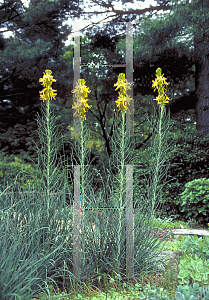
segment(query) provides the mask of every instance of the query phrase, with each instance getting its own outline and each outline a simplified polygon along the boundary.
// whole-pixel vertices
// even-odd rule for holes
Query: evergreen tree
[[[168,53],[167,57],[176,62],[176,72],[178,69],[178,62],[173,54],[177,52],[180,59],[188,58],[188,64],[181,63],[179,67],[183,70],[178,73],[184,75],[183,82],[188,81],[188,77],[194,74],[194,85],[191,92],[195,91],[195,103],[196,125],[197,131],[198,129],[204,138],[209,132],[209,113],[208,115],[209,99],[208,85],[209,79],[208,75],[209,61],[208,57],[209,49],[209,30],[208,26],[209,16],[209,8],[208,1],[200,1],[196,0],[191,2],[186,2],[172,1],[172,9],[169,13],[165,13],[155,18],[145,17],[136,35],[134,52],[136,57],[135,64],[140,68],[145,60],[153,64],[160,59],[163,53]],[[174,75],[167,73],[169,81],[175,82],[172,77],[179,78]],[[119,48],[125,50],[122,40],[119,45]],[[158,66],[165,70],[162,60]],[[184,69],[188,67],[188,71],[185,75]],[[181,108],[181,103],[178,101],[179,111]],[[189,108],[193,108],[194,103],[192,102]],[[188,88],[184,83],[184,89]]]
[[[29,152],[32,157],[36,155],[33,151],[33,139],[37,142],[38,137],[35,131],[37,125],[34,119],[37,112],[40,112],[39,107],[41,103],[39,96],[40,87],[39,78],[43,76],[43,71],[49,69],[53,70],[53,75],[58,79],[54,86],[59,90],[59,97],[56,102],[62,104],[62,100],[68,91],[68,87],[69,83],[66,77],[66,64],[60,59],[63,52],[64,43],[68,36],[71,32],[72,28],[67,25],[63,25],[64,21],[68,20],[69,11],[76,16],[82,11],[76,1],[30,1],[28,6],[23,5],[21,1],[12,1],[6,0],[0,7],[0,22],[1,32],[11,31],[14,35],[9,38],[5,38],[2,34],[0,37],[0,87],[1,93],[0,98],[1,114],[1,135],[0,146],[3,151],[8,154],[22,154],[26,159]],[[71,74],[70,82],[73,82],[73,75]]]

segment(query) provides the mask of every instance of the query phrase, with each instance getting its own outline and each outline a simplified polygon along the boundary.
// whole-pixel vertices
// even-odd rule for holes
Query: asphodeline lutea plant
[[[79,79],[76,86],[74,90],[72,90],[72,93],[76,93],[77,102],[75,103],[74,101],[74,106],[71,107],[77,110],[76,111],[74,114],[76,117],[76,114],[81,117],[82,120],[86,120],[86,114],[85,116],[86,111],[85,108],[87,108],[88,109],[92,107],[87,104],[88,99],[86,99],[88,96],[87,92],[88,93],[92,92],[91,91],[88,87],[85,86],[85,80],[83,79]]]
[[[52,71],[50,70],[45,70],[47,71],[43,72],[43,78],[41,78],[40,77],[39,82],[42,82],[42,84],[45,88],[40,92],[40,99],[47,102],[49,105],[49,100],[52,99],[56,100],[55,96],[57,95],[56,90],[52,89],[51,85],[52,85],[53,82],[57,82],[56,81],[51,74],[52,74]]]
[[[84,79],[79,79],[77,83],[76,82],[76,87],[71,92],[76,94],[77,102],[74,102],[74,105],[71,107],[77,110],[74,114],[74,116],[78,115],[81,119],[81,206],[84,207],[84,149],[83,130],[83,123],[85,119],[86,121],[86,117],[85,113],[88,112],[85,110],[90,108],[92,107],[87,104],[88,98],[87,100],[88,94],[92,91],[84,84],[86,83]],[[84,234],[82,234],[82,245],[84,245]],[[82,232],[84,232],[84,229],[83,222],[81,222]],[[81,220],[84,220],[83,216],[83,212],[81,209]],[[84,260],[85,258],[85,254],[83,250],[84,256]]]
[[[130,112],[127,106],[128,103],[128,105],[130,104],[129,101],[133,99],[128,96],[126,90],[132,88],[128,85],[131,85],[131,83],[128,83],[124,73],[120,73],[118,77],[118,80],[116,84],[113,85],[118,87],[114,90],[120,89],[118,100],[114,101],[116,102],[119,109],[118,108],[118,112],[120,109],[124,114],[126,110],[128,110],[130,115]]]
[[[82,158],[81,166],[83,169],[84,158],[83,139],[83,121],[86,120],[86,116],[85,113],[88,112],[84,109],[88,109],[92,107],[90,106],[89,106],[87,102],[90,99],[87,99],[88,95],[91,91],[85,84],[86,83],[84,79],[79,79],[77,83],[76,82],[76,87],[70,92],[75,93],[76,93],[77,102],[74,102],[74,105],[71,107],[77,110],[76,111],[74,114],[74,116],[78,115],[81,119],[81,140]],[[83,181],[82,182],[82,194],[84,191]],[[83,176],[82,179],[83,180]]]
[[[130,85],[125,78],[125,74],[119,74],[117,83],[113,85],[118,87],[114,90],[120,89],[119,96],[115,102],[118,107],[118,111],[121,110],[122,112],[123,123],[122,124],[122,148],[121,167],[122,165],[120,176],[121,174],[120,195],[120,208],[122,207],[123,182],[124,180],[123,176],[124,162],[124,139],[125,113],[128,109],[127,104],[129,105],[129,101],[133,99],[128,96],[126,90],[131,89]],[[75,89],[71,91],[76,94],[78,101],[71,107],[77,110],[74,114],[75,116],[76,114],[81,117],[81,147],[82,153],[81,178],[82,184],[81,182],[82,196],[82,205],[84,208],[84,183],[83,185],[84,180],[83,176],[84,172],[83,157],[83,121],[86,120],[85,112],[85,108],[90,108],[87,102],[89,100],[87,99],[88,95],[86,94],[91,92],[88,87],[85,86],[85,79],[79,79]],[[120,246],[121,226],[120,221],[122,217],[122,213],[121,209],[120,209],[119,214],[119,219],[118,242],[118,249],[116,261],[117,261],[119,266],[118,258],[120,253]],[[82,215],[81,220],[84,219]]]
[[[169,83],[166,82],[166,80],[167,78],[162,77],[165,75],[163,73],[161,76],[162,70],[163,69],[159,68],[156,71],[156,76],[155,80],[151,81],[153,82],[152,86],[154,89],[154,91],[158,90],[158,95],[154,100],[158,101],[158,104],[161,104],[163,110],[165,102],[166,103],[169,103],[170,98],[165,94],[166,88]]]
[[[162,73],[162,69],[159,67],[156,71],[156,76],[155,80],[151,81],[153,82],[152,86],[154,89],[154,91],[158,90],[158,95],[154,100],[158,101],[158,104],[160,104],[160,111],[159,130],[158,128],[159,134],[159,144],[157,157],[156,168],[154,179],[154,192],[152,202],[152,212],[154,211],[154,207],[156,196],[156,190],[158,182],[158,175],[160,159],[162,148],[162,120],[164,112],[164,107],[166,103],[169,103],[170,98],[165,94],[166,88],[169,83],[166,82],[166,79]]]
[[[118,231],[117,254],[116,261],[119,269],[120,265],[119,257],[120,253],[120,249],[121,229],[122,209],[123,208],[122,204],[123,188],[123,184],[125,180],[124,176],[123,176],[125,164],[124,154],[125,150],[124,144],[125,134],[124,136],[125,126],[125,114],[126,110],[128,110],[130,115],[130,112],[127,106],[128,105],[130,104],[129,101],[134,100],[128,96],[127,93],[127,89],[131,89],[130,85],[132,84],[128,82],[127,83],[127,79],[125,79],[125,75],[124,73],[120,73],[118,77],[117,83],[113,85],[117,87],[116,88],[115,90],[120,89],[119,96],[117,100],[115,101],[118,108],[118,112],[120,109],[122,113],[122,133],[121,154],[121,164],[120,181],[119,202],[119,218],[118,227],[119,225]]]
[[[52,71],[50,70],[45,70],[45,72],[43,72],[43,78],[40,78],[39,81],[44,87],[44,89],[40,92],[40,99],[47,102],[47,150],[48,154],[47,171],[47,212],[49,217],[49,211],[50,191],[50,158],[51,148],[50,150],[51,140],[50,130],[49,121],[49,100],[52,99],[56,100],[55,96],[57,95],[56,90],[52,89],[52,87],[51,86],[53,82],[57,82],[56,81],[51,74],[52,74]]]

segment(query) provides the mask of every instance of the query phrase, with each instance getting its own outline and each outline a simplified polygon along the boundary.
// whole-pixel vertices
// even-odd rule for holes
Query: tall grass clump
[[[15,203],[13,195],[8,199],[7,192],[8,186],[1,194],[1,223],[0,258],[1,262],[0,299],[29,299],[39,295],[42,290],[46,295],[50,296],[49,287],[51,283],[55,287],[62,285],[67,292],[66,296],[72,294],[72,288],[76,284],[78,290],[83,292],[86,282],[90,279],[99,280],[106,277],[109,272],[120,277],[125,275],[126,268],[125,246],[126,230],[126,218],[124,214],[126,205],[125,193],[126,189],[125,165],[140,164],[133,150],[133,140],[125,134],[126,112],[130,99],[126,94],[126,90],[130,88],[124,74],[119,74],[115,89],[120,89],[119,96],[116,103],[122,115],[122,127],[114,126],[113,144],[114,154],[109,162],[110,169],[115,160],[118,171],[117,177],[108,170],[106,176],[103,180],[103,188],[95,192],[91,185],[91,171],[89,167],[87,145],[89,137],[89,131],[85,124],[86,116],[86,109],[90,108],[86,99],[90,90],[85,85],[85,80],[80,79],[74,91],[78,100],[73,106],[81,119],[81,132],[75,140],[74,150],[78,158],[78,162],[71,156],[72,165],[81,165],[81,182],[80,186],[81,206],[82,265],[80,278],[76,278],[73,273],[73,231],[74,227],[73,210],[72,206],[66,206],[66,193],[70,193],[72,201],[74,197],[68,184],[68,174],[64,162],[56,157],[61,142],[55,124],[55,118],[50,108],[50,100],[55,99],[56,93],[51,86],[54,81],[51,70],[46,70],[40,81],[45,88],[39,94],[43,101],[42,110],[42,116],[37,117],[40,145],[36,147],[38,154],[38,167],[41,171],[41,184],[37,184],[39,178],[33,178],[34,182],[33,186],[26,184],[26,191],[19,189],[20,197]],[[165,85],[168,84],[158,68],[156,72],[156,78],[152,86],[159,91],[156,99],[159,105],[159,120],[155,120],[155,131],[153,142],[151,146],[152,156],[150,163],[150,178],[147,184],[147,195],[142,195],[134,202],[134,208],[140,203],[140,209],[135,209],[134,252],[134,277],[140,279],[143,273],[150,274],[164,269],[166,265],[164,260],[159,257],[159,248],[168,235],[165,235],[161,240],[156,234],[161,224],[153,228],[154,211],[160,196],[159,181],[167,157],[170,150],[166,140],[170,121],[165,118],[164,104],[170,99],[165,95]],[[105,189],[109,189],[110,198],[108,205],[116,209],[102,214],[98,210],[84,213],[84,207],[98,207],[105,206],[104,199]],[[23,179],[27,182],[27,175],[24,171]],[[95,229],[92,228],[95,221]]]

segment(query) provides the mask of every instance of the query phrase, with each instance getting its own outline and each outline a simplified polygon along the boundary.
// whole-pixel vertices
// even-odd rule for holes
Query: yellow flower
[[[154,89],[154,91],[158,90],[158,95],[154,100],[158,101],[159,102],[157,103],[162,105],[162,108],[164,108],[164,104],[167,103],[169,103],[170,98],[165,94],[166,88],[165,88],[169,83],[166,82],[166,78],[162,77],[165,75],[163,74],[161,75],[162,70],[160,69],[162,68],[158,68],[156,71],[156,76],[155,80],[151,81],[153,82],[152,86]]]
[[[89,106],[87,102],[88,100],[89,99],[84,99],[88,97],[88,94],[86,94],[91,92],[91,90],[87,87],[85,85],[85,80],[80,78],[76,84],[76,88],[71,91],[72,93],[76,93],[76,97],[78,100],[76,104],[74,101],[74,106],[71,107],[76,109],[76,111],[74,114],[76,117],[76,114],[81,117],[85,120],[86,120],[85,112],[86,112],[85,108],[90,108],[93,106]]]
[[[120,88],[119,96],[117,101],[114,102],[118,103],[117,106],[119,107],[118,112],[121,108],[122,111],[127,110],[129,111],[129,115],[131,113],[127,107],[127,103],[129,106],[129,101],[134,99],[132,98],[131,98],[127,95],[126,94],[126,90],[132,88],[128,85],[132,85],[131,84],[130,82],[129,84],[125,78],[125,74],[124,73],[120,73],[122,74],[119,74],[117,83],[113,85],[118,87],[114,90],[118,90],[116,89]]]
[[[54,90],[50,87],[48,88],[43,89],[40,93],[40,97],[43,101],[43,103],[45,99],[46,101],[50,99],[52,100],[52,97],[55,101],[56,100],[55,97],[57,95],[56,90]]]
[[[52,74],[52,71],[50,70],[46,70],[44,74],[43,72],[44,75],[42,79],[41,77],[39,80],[39,82],[43,82],[42,85],[46,87],[50,85],[52,85],[53,82],[57,82],[56,81],[51,74]]]
[[[50,70],[46,70],[42,78],[39,79],[39,82],[42,82],[42,84],[45,88],[40,92],[40,99],[44,101],[45,100],[47,101],[51,99],[52,101],[52,99],[56,100],[55,97],[57,95],[56,90],[52,89],[51,86],[53,82],[57,82],[56,81],[51,74],[52,74],[52,71]]]

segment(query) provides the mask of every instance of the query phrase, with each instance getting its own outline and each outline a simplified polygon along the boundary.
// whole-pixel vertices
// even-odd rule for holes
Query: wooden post
[[[76,84],[80,78],[80,68],[81,70],[80,63],[80,59],[81,61],[80,54],[80,21],[76,22],[73,23],[75,24],[74,31],[75,31],[74,36],[74,55],[73,68],[74,74],[73,89],[75,89],[76,85]],[[74,114],[76,111],[75,107],[73,110],[73,126],[74,132],[76,136],[80,136],[81,132],[81,119],[78,115],[74,116]],[[79,100],[76,97],[75,92],[73,95],[73,103],[75,103]]]
[[[80,280],[81,274],[81,221],[80,223],[81,218],[81,214],[80,191],[80,165],[74,167],[74,218],[73,222],[74,226],[73,243],[73,272],[75,277]],[[80,21],[73,23],[75,24],[74,29],[75,33],[74,34],[74,62],[73,60],[74,77],[73,88],[75,89],[77,83],[80,78]],[[73,120],[74,132],[76,135],[80,135],[81,129],[81,121],[79,116],[73,116]],[[74,92],[73,97],[73,102],[77,102],[77,99]],[[73,114],[75,113],[76,109],[73,109]]]
[[[134,229],[133,225],[134,221],[133,214],[133,165],[127,165],[126,172],[126,277],[133,280],[134,276],[133,256],[134,246],[133,240],[134,236]],[[131,89],[126,90],[128,96],[133,99],[133,40],[133,25],[131,22],[127,22],[126,25],[126,78],[129,83],[131,83]],[[131,100],[128,106],[130,113],[126,112],[126,128],[127,136],[129,137],[134,134],[134,127],[133,129],[134,121],[134,100]]]
[[[126,25],[126,78],[129,83],[131,83],[131,89],[127,89],[127,95],[131,98],[133,99],[128,106],[128,108],[130,112],[130,115],[127,111],[126,116],[126,122],[127,126],[126,130],[127,134],[129,137],[134,135],[134,108],[133,89],[133,25],[131,22],[127,22]]]

